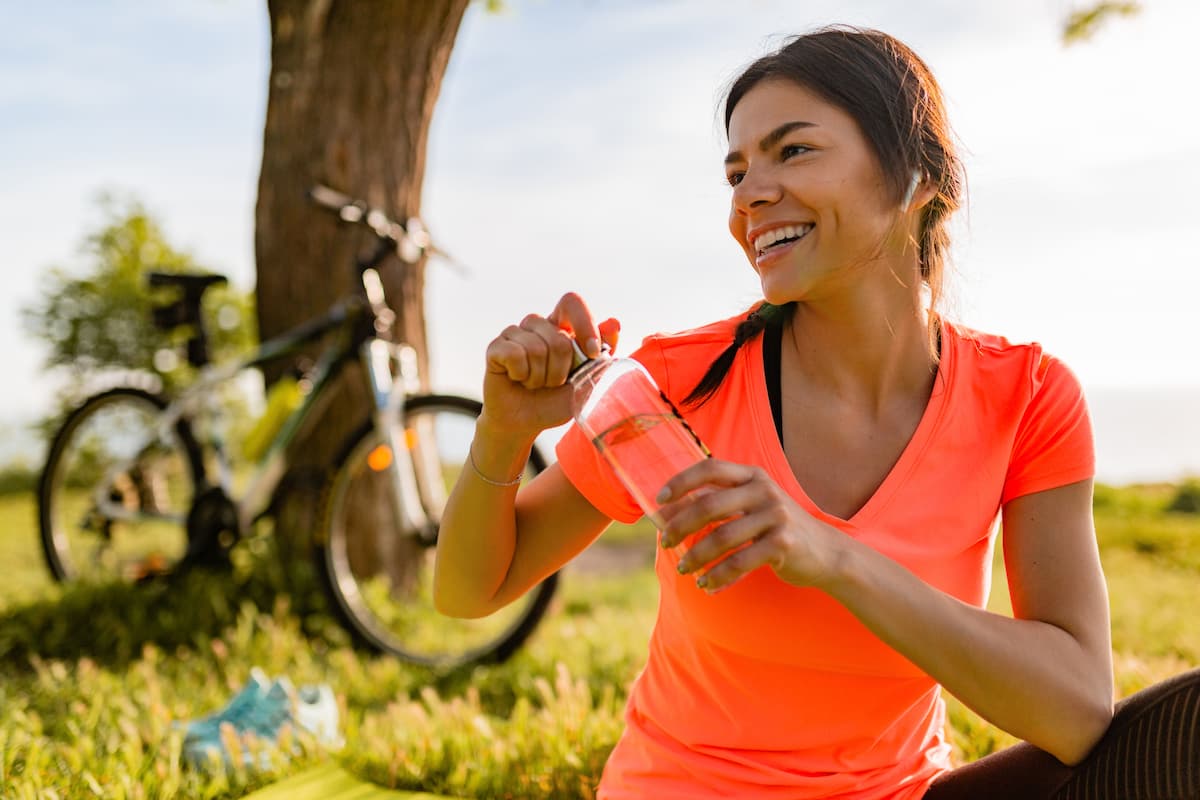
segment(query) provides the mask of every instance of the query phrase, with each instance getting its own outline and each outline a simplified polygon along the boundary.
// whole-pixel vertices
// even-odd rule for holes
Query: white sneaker
[[[332,748],[339,748],[345,743],[339,732],[339,708],[331,687],[326,684],[300,686],[294,693],[293,719],[298,726],[312,734],[321,745]]]

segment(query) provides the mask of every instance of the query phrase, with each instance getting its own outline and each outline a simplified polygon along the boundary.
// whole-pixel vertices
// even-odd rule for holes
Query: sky
[[[683,329],[734,314],[759,298],[757,280],[725,228],[729,195],[721,162],[725,149],[717,112],[722,90],[741,67],[793,34],[835,21],[878,27],[913,45],[941,81],[968,172],[969,206],[957,221],[949,316],[971,327],[1043,344],[1073,368],[1088,391],[1097,420],[1099,457],[1113,479],[1157,478],[1200,469],[1200,426],[1189,411],[1200,406],[1200,254],[1195,244],[1200,205],[1200,114],[1194,101],[1200,5],[1191,0],[1147,0],[1139,17],[1114,20],[1087,44],[1064,48],[1058,35],[1069,0],[1011,0],[1004,2],[837,0],[508,0],[506,12],[489,15],[474,3],[460,31],[433,123],[422,213],[439,244],[469,268],[468,277],[431,263],[427,302],[435,386],[478,395],[486,342],[530,311],[547,313],[565,290],[580,292],[598,315],[619,317],[626,351],[651,332]],[[80,265],[79,242],[101,219],[95,198],[102,189],[136,197],[162,221],[170,241],[247,290],[253,286],[253,213],[269,67],[269,37],[265,2],[201,0],[22,3],[0,0],[0,202],[0,357],[10,389],[0,392],[0,437],[46,408],[54,383],[39,367],[45,351],[21,327],[18,309],[32,300],[49,265]]]

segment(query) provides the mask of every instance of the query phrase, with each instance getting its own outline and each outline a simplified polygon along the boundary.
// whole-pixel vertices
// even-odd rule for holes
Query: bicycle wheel
[[[46,562],[57,580],[136,580],[171,570],[188,549],[185,522],[202,469],[201,454],[186,421],[181,420],[168,430],[160,430],[159,415],[167,403],[158,396],[134,387],[118,387],[88,398],[68,415],[52,442],[38,485],[39,527]]]
[[[473,662],[506,660],[536,627],[556,589],[557,574],[549,577],[519,600],[485,619],[465,620],[444,617],[433,608],[432,587],[436,537],[414,532],[395,533],[388,486],[390,458],[369,423],[347,441],[325,496],[324,526],[316,557],[334,608],[358,643],[413,663],[445,669]],[[465,398],[448,396],[417,396],[406,402],[406,442],[415,458],[437,457],[440,485],[421,487],[428,515],[439,521],[445,499],[465,464],[481,404]],[[528,480],[546,467],[542,455],[533,449],[524,474]]]

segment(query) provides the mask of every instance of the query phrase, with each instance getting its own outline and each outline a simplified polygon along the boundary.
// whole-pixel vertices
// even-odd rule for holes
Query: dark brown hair
[[[942,294],[949,244],[948,217],[961,206],[965,180],[962,165],[955,149],[941,90],[927,65],[908,46],[881,31],[834,25],[792,38],[783,47],[751,63],[731,85],[724,102],[724,121],[727,134],[733,110],[746,93],[765,80],[786,80],[802,86],[853,116],[872,149],[896,203],[900,203],[915,170],[926,184],[937,188],[933,199],[922,208],[918,240],[921,280],[929,287],[931,306],[936,307]],[[691,405],[703,404],[717,390],[741,346],[758,336],[768,325],[784,325],[795,311],[795,302],[776,307],[764,302],[757,304],[737,327],[733,343],[716,359],[684,402]],[[929,337],[931,354],[937,358],[936,332],[931,314]]]

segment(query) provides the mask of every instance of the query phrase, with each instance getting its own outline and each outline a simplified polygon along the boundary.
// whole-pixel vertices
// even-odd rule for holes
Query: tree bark
[[[331,302],[360,286],[352,264],[356,249],[370,246],[365,233],[338,223],[333,215],[308,203],[307,190],[317,182],[365,201],[400,221],[419,213],[430,121],[457,31],[470,0],[268,0],[272,43],[270,81],[256,213],[257,292],[259,331],[264,340],[326,310]],[[328,465],[343,438],[366,416],[368,400],[360,376],[350,374],[327,412],[293,447],[299,464]],[[396,335],[416,348],[423,368],[427,359],[423,297],[425,264],[408,265],[393,257],[380,271],[389,300],[397,312]],[[282,496],[276,520],[277,535],[299,533],[312,523],[316,492],[307,497]],[[268,369],[267,382],[275,380],[288,365],[280,364]]]

